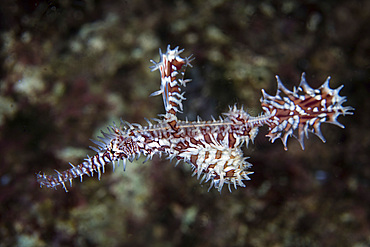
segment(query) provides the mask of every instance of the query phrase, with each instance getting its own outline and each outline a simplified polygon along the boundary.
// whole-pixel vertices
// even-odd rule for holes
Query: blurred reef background
[[[2,0],[0,4],[1,67],[0,72],[0,246],[218,246],[370,246],[370,13],[370,1],[363,0],[353,1],[228,1],[224,0],[186,1],[98,1],[67,0],[63,1],[20,1]],[[64,190],[39,189],[35,174],[41,171],[48,174],[69,168],[68,162],[79,163],[92,152],[89,148],[91,138],[95,139],[107,126],[121,119],[145,125],[144,117],[151,118],[164,112],[161,97],[147,97],[160,88],[159,72],[149,72],[150,59],[159,60],[158,48],[166,49],[168,44],[185,48],[183,56],[194,54],[193,68],[187,69],[186,78],[194,79],[187,87],[183,118],[196,119],[197,114],[206,120],[228,110],[228,105],[244,105],[254,116],[261,112],[259,100],[262,88],[272,95],[277,91],[274,75],[278,74],[289,90],[298,85],[301,73],[305,70],[308,83],[313,87],[319,87],[330,74],[332,89],[344,85],[341,95],[347,95],[347,104],[356,108],[354,116],[338,118],[347,128],[324,124],[322,130],[327,143],[323,143],[313,134],[305,141],[306,150],[302,151],[297,140],[291,138],[288,143],[289,150],[285,152],[280,141],[271,144],[264,136],[267,132],[263,127],[254,144],[244,151],[255,171],[246,187],[229,193],[226,186],[221,194],[192,177],[189,165],[181,163],[176,167],[167,160],[156,157],[143,165],[143,159],[128,164],[125,173],[120,167],[114,174],[109,166],[101,179],[85,177],[82,184],[77,178],[67,194]]]

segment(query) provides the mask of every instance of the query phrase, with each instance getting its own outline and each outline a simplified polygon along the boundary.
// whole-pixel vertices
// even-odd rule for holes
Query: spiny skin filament
[[[329,77],[321,87],[314,89],[308,86],[303,72],[299,87],[291,91],[284,87],[277,76],[278,87],[276,95],[272,96],[262,90],[261,104],[263,113],[256,117],[250,116],[243,108],[229,107],[229,111],[217,120],[205,121],[198,120],[193,122],[180,120],[175,115],[183,109],[182,101],[186,99],[181,91],[190,80],[184,78],[186,66],[191,66],[192,56],[181,58],[180,54],[184,51],[178,48],[172,49],[168,45],[166,53],[160,52],[160,59],[158,63],[151,60],[154,65],[150,67],[152,71],[159,69],[161,76],[161,85],[159,90],[150,95],[153,96],[162,94],[165,114],[159,115],[160,119],[155,119],[156,123],[148,120],[146,126],[124,122],[118,127],[114,125],[109,127],[107,132],[102,132],[102,136],[99,141],[93,141],[97,146],[92,148],[97,154],[87,158],[80,164],[75,166],[71,164],[71,168],[53,175],[37,174],[37,180],[41,187],[55,188],[61,184],[67,192],[66,181],[71,183],[74,178],[80,177],[81,181],[84,175],[93,176],[96,172],[100,181],[101,174],[105,172],[105,165],[113,164],[113,170],[122,162],[125,169],[127,160],[131,162],[141,155],[146,156],[146,160],[151,159],[155,154],[165,155],[170,159],[176,158],[178,162],[182,160],[191,165],[193,172],[201,182],[210,182],[209,190],[214,186],[220,193],[225,183],[230,191],[232,187],[246,187],[243,181],[250,180],[249,175],[254,173],[248,170],[252,166],[243,155],[241,148],[245,142],[248,148],[249,141],[253,142],[260,126],[267,125],[269,129],[267,136],[273,143],[278,137],[282,140],[285,150],[287,150],[287,140],[291,136],[296,138],[304,150],[304,136],[308,137],[308,132],[315,133],[324,143],[325,141],[320,129],[321,123],[330,123],[345,128],[337,120],[338,115],[352,115],[354,108],[342,105],[346,100],[345,96],[340,96],[339,92],[343,86],[336,89],[329,88]]]

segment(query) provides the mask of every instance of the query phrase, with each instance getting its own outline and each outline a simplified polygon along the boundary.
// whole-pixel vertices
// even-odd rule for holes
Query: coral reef
[[[308,2],[240,1],[82,1],[31,1],[27,2],[0,1],[1,54],[0,91],[0,246],[145,246],[149,243],[154,246],[364,246],[370,245],[369,203],[370,159],[368,149],[370,145],[369,120],[370,105],[369,62],[368,58],[370,34],[368,25],[370,5],[368,1],[312,1]],[[143,164],[141,159],[127,168],[125,173],[118,171],[105,175],[100,182],[89,178],[82,184],[76,181],[69,192],[40,189],[34,178],[38,171],[62,170],[67,162],[77,163],[88,152],[89,139],[98,135],[101,129],[122,117],[129,122],[141,122],[144,117],[154,117],[163,108],[159,98],[148,98],[148,94],[158,88],[158,76],[149,70],[149,58],[155,58],[159,48],[170,43],[184,47],[196,55],[196,66],[187,76],[195,81],[187,86],[188,99],[184,104],[184,115],[193,121],[198,114],[205,119],[218,115],[234,102],[248,107],[252,114],[260,112],[259,100],[261,87],[271,93],[277,89],[272,77],[277,73],[292,89],[304,70],[312,87],[316,88],[331,74],[333,89],[344,83],[343,94],[357,110],[353,118],[338,118],[347,128],[323,127],[328,145],[313,137],[304,143],[308,151],[302,152],[298,142],[288,142],[289,152],[282,152],[281,143],[271,144],[263,135],[257,136],[254,146],[244,151],[249,157],[253,152],[254,176],[247,188],[230,193],[207,192],[196,179],[189,179],[187,167],[174,167],[168,162],[158,159]]]

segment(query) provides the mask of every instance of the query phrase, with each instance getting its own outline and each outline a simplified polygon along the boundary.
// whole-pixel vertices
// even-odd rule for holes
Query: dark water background
[[[366,246],[370,246],[370,130],[370,71],[370,1],[174,1],[6,1],[0,3],[1,58],[0,83],[0,246]],[[306,150],[302,152],[297,141],[291,138],[288,143],[289,150],[285,152],[279,140],[272,144],[264,136],[267,130],[262,128],[254,144],[244,150],[255,171],[246,187],[229,193],[225,187],[221,195],[215,190],[207,192],[208,184],[200,185],[185,163],[176,167],[167,160],[156,158],[144,164],[140,160],[128,165],[126,172],[108,170],[101,180],[86,177],[81,184],[77,178],[67,194],[61,187],[57,190],[40,189],[35,179],[35,173],[41,171],[49,173],[69,168],[68,162],[77,163],[93,152],[87,148],[102,129],[119,119],[145,124],[144,117],[155,117],[164,111],[160,97],[148,98],[149,94],[159,89],[159,75],[149,71],[150,59],[158,60],[158,48],[166,49],[168,44],[185,48],[184,55],[194,54],[196,58],[186,77],[194,79],[186,89],[185,115],[194,120],[198,114],[204,119],[219,115],[235,103],[242,105],[254,116],[261,112],[259,101],[261,88],[273,95],[276,89],[274,75],[278,74],[289,89],[298,85],[301,72],[305,71],[307,80],[312,87],[319,87],[330,74],[332,89],[344,84],[341,95],[347,95],[347,104],[356,108],[355,115],[338,119],[346,129],[327,124],[321,127],[327,143],[323,143],[313,134],[305,141]]]

